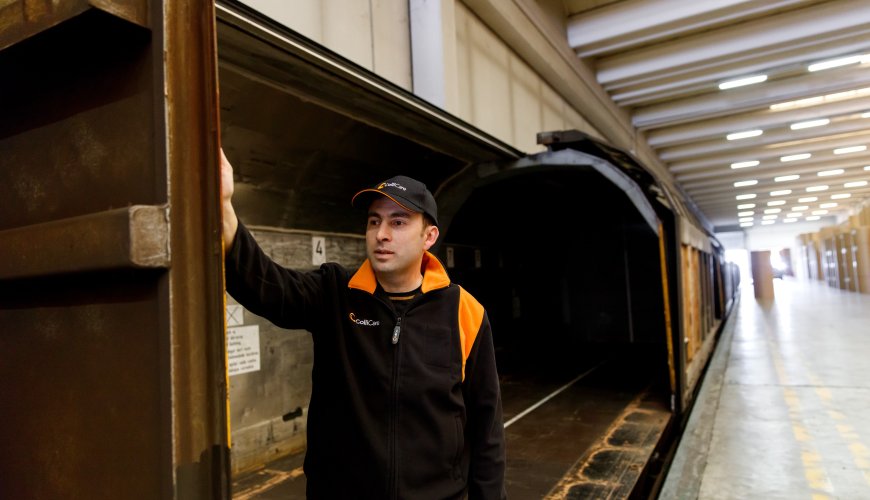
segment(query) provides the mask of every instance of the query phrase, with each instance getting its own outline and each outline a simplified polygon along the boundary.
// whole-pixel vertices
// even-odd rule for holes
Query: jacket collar
[[[424,294],[434,290],[447,287],[450,283],[449,276],[441,263],[434,255],[427,251],[423,256],[422,265],[423,280],[421,289]],[[377,287],[377,281],[372,267],[370,261],[366,259],[348,283],[348,287],[365,291],[373,295]]]

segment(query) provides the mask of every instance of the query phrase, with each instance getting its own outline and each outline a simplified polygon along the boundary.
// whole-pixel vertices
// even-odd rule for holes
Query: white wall
[[[776,249],[783,248],[795,248],[797,235],[804,233],[809,233],[816,232],[823,227],[833,225],[836,221],[831,217],[824,217],[818,221],[804,222],[797,222],[789,224],[778,223],[770,226],[758,226],[750,228],[746,231],[746,248],[751,251]]]

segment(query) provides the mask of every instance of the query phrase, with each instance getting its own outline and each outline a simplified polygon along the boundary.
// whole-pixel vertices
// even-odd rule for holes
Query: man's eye
[[[370,221],[369,219],[369,225],[372,226],[377,226],[379,222],[379,221],[375,219],[371,219]]]
[[[396,220],[392,222],[394,223],[393,224],[398,226],[406,224],[406,222],[402,220]]]

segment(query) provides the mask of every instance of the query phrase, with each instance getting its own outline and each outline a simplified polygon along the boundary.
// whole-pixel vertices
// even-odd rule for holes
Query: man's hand
[[[225,251],[232,247],[238,226],[238,221],[231,200],[234,191],[233,168],[221,148],[220,152],[221,158],[221,195],[222,217],[222,229]]]

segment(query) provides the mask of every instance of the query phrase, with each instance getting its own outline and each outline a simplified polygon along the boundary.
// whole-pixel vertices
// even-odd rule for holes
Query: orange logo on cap
[[[386,185],[386,183],[384,183],[380,184],[377,188],[379,190],[383,189]]]

